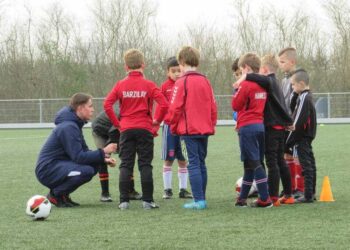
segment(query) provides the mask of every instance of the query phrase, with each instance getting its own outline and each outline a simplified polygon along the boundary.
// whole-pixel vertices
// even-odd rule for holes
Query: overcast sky
[[[233,10],[232,3],[236,0],[151,0],[157,7],[157,22],[166,33],[176,33],[182,29],[187,25],[191,25],[197,23],[203,23],[220,26],[229,26],[233,21]],[[322,22],[326,22],[321,5],[322,0],[248,0],[253,8],[253,12],[256,6],[267,8],[272,6],[276,9],[288,13],[292,9],[302,6],[303,10],[307,12],[310,16],[313,16]],[[53,3],[57,0],[3,0],[3,9],[5,8],[5,15],[8,21],[18,19],[22,16],[26,16],[24,5],[29,6],[35,16],[43,15],[43,11],[49,7]],[[91,19],[91,14],[89,9],[93,6],[94,0],[60,0],[59,2],[64,8],[67,14],[71,16],[75,16],[78,22],[80,22],[83,26],[88,24]],[[137,2],[139,0],[132,0]]]

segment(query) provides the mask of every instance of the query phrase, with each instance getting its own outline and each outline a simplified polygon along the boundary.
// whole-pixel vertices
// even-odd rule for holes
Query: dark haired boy
[[[193,198],[191,194],[187,190],[187,182],[188,176],[187,163],[182,152],[180,138],[178,135],[173,135],[170,130],[170,126],[165,122],[163,126],[162,141],[162,160],[164,161],[163,170],[163,180],[164,190],[163,199],[169,199],[173,196],[172,187],[172,166],[175,159],[177,159],[178,163],[178,172],[179,194],[179,198]],[[170,57],[167,61],[167,75],[168,79],[162,83],[161,87],[161,91],[166,98],[170,102],[173,92],[175,85],[176,80],[180,77],[181,73],[179,65],[177,61],[176,57]],[[154,117],[155,120],[159,120],[160,108],[157,106]]]

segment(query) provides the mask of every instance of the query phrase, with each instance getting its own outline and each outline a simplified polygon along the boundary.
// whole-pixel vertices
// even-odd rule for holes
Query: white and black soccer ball
[[[235,190],[238,197],[240,195],[243,179],[243,177],[240,177],[236,182],[235,186]],[[254,180],[250,190],[248,194],[248,197],[253,197],[257,195],[257,193],[258,193],[256,184],[255,180]]]
[[[40,195],[35,195],[29,199],[27,203],[26,210],[26,214],[31,217],[35,220],[44,220],[50,215],[51,209],[51,204],[47,197]]]

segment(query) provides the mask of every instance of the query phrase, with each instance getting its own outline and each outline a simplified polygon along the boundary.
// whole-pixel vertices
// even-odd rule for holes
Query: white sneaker
[[[108,195],[101,195],[100,200],[102,202],[112,202],[112,198]]]
[[[143,201],[143,208],[146,210],[155,209],[160,207],[154,202],[149,202]]]
[[[121,210],[125,210],[129,209],[129,205],[130,207],[129,202],[123,202],[119,204],[118,208]]]

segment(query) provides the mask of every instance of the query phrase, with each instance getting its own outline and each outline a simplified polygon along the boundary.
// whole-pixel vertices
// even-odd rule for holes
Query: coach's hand
[[[115,159],[111,157],[109,158],[105,158],[105,163],[110,167],[115,167],[116,165],[116,159]]]

